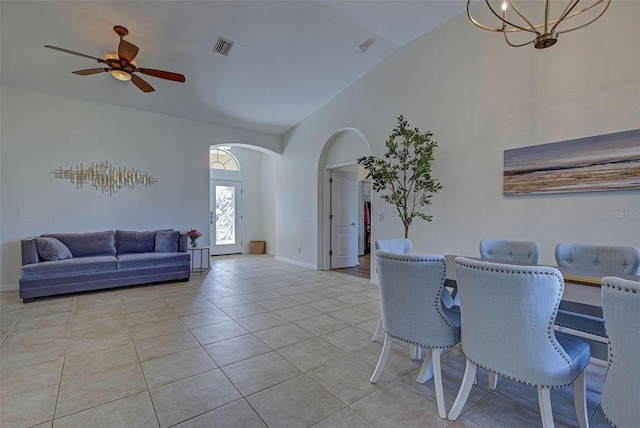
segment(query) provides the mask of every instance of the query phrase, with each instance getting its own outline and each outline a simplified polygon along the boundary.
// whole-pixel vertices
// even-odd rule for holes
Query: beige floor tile
[[[248,397],[247,400],[269,427],[275,428],[280,427],[306,427],[320,421],[342,409],[344,405],[306,375],[305,374]]]
[[[324,299],[309,303],[308,306],[309,306],[323,313],[335,312],[336,311],[351,307],[349,304],[340,301],[333,298]]]
[[[3,342],[3,346],[26,346],[53,342],[66,339],[69,333],[69,329],[68,325],[60,325],[43,328],[33,328],[29,327],[17,328],[13,327]]]
[[[147,428],[158,427],[158,423],[148,392],[144,392],[117,400],[98,406],[64,417],[54,420],[53,428],[83,428],[88,427],[111,428]]]
[[[311,426],[311,428],[374,428],[373,426],[355,412],[349,408],[346,408]]]
[[[193,348],[200,347],[199,343],[191,333],[187,331],[183,331],[134,342],[137,351],[139,360],[144,361],[156,358]]]
[[[229,316],[234,319],[255,315],[268,312],[266,308],[256,303],[246,303],[237,305],[234,306],[221,308],[224,312]]]
[[[381,315],[354,307],[350,307],[348,308],[328,313],[332,316],[350,324],[356,324],[375,319],[379,319]]]
[[[260,301],[260,305],[272,311],[286,308],[298,305],[299,303],[296,301],[287,297],[280,297],[272,299]]]
[[[58,359],[56,360],[44,362],[18,368],[0,368],[0,376],[1,382],[0,397],[3,398],[52,385],[57,385],[60,381],[64,359]]]
[[[13,428],[30,427],[53,419],[58,389],[58,383],[35,390],[1,399],[0,402],[0,425],[4,428]]]
[[[217,364],[221,367],[273,351],[272,349],[254,336],[250,334],[218,342],[203,347],[211,356]]]
[[[218,309],[214,309],[214,310],[202,312],[194,314],[181,316],[180,318],[185,325],[190,329],[192,329],[231,320],[229,316],[222,311]]]
[[[201,297],[197,300],[192,302],[181,304],[173,305],[172,308],[175,313],[179,316],[187,315],[210,311],[217,309],[218,308],[206,299]]]
[[[244,399],[231,403],[179,424],[174,427],[179,428],[187,428],[236,427],[266,428],[266,426],[260,418]]]
[[[134,341],[142,340],[177,332],[187,331],[186,327],[179,318],[171,318],[162,320],[139,324],[130,327],[131,335]]]
[[[376,384],[370,383],[370,378],[373,373],[373,367],[352,356],[350,356],[334,362],[311,372],[308,375],[326,389],[346,404],[349,405],[374,392],[394,379],[383,373],[379,378]]]
[[[82,377],[86,377],[106,371],[134,364],[138,362],[138,358],[133,343],[129,343],[105,349],[70,355],[65,360],[62,378],[62,382],[68,382]]]
[[[143,362],[142,367],[147,384],[150,389],[201,373],[215,369],[217,367],[207,352],[200,347],[198,347]]]
[[[254,335],[264,342],[273,349],[277,349],[307,340],[313,338],[313,335],[309,333],[305,330],[293,324],[288,324],[276,327],[254,333],[256,334]]]
[[[401,377],[413,371],[421,368],[422,360],[411,360],[409,352],[411,347],[408,343],[397,340],[394,340],[386,363],[384,368],[383,373],[390,375],[394,379]],[[354,356],[374,367],[377,365],[382,349],[381,343],[376,346],[371,347],[359,352],[355,353]],[[429,354],[427,350],[423,348],[422,353],[423,358]]]
[[[161,427],[167,427],[200,415],[241,398],[240,394],[219,369],[216,369],[151,390],[150,393]]]
[[[337,300],[344,302],[350,305],[360,305],[366,303],[378,301],[377,297],[372,297],[368,295],[361,293],[355,292],[357,293],[352,293],[341,296],[336,297]]]
[[[135,325],[140,324],[164,320],[177,318],[177,316],[170,307],[163,307],[165,308],[154,309],[139,312],[129,313],[125,314],[127,325],[131,327]]]
[[[73,381],[61,383],[55,417],[58,418],[128,396],[145,391],[147,387],[139,363],[81,378]]]
[[[104,333],[108,331],[112,331],[127,328],[126,320],[123,314],[114,315],[109,317],[94,319],[84,319],[79,322],[75,315],[71,324],[70,337],[78,338],[82,338],[83,336]]]
[[[225,374],[242,394],[246,396],[262,390],[301,374],[302,372],[278,354],[274,352],[265,354],[222,367],[222,369]]]
[[[235,321],[227,321],[190,330],[191,332],[203,346],[216,342],[247,334],[250,333]]]
[[[168,305],[163,298],[159,297],[151,297],[140,299],[131,300],[123,297],[123,306],[124,312],[128,314],[138,312],[161,308],[168,307]]]
[[[7,369],[16,369],[31,365],[64,358],[67,346],[67,339],[33,345],[17,346],[8,346],[3,343],[0,347],[0,368]]]
[[[325,314],[322,315],[297,321],[294,323],[315,335],[319,336],[339,330],[347,327],[350,325],[343,321]]]
[[[81,353],[110,348],[116,346],[132,342],[131,335],[128,328],[117,329],[117,330],[101,332],[92,331],[81,337],[73,337],[69,339],[67,351],[67,355],[71,355],[77,353]]]
[[[234,295],[222,297],[218,297],[210,300],[215,306],[223,310],[227,308],[243,304],[253,303],[251,300],[239,294]]]
[[[363,350],[375,345],[375,342],[370,341],[372,338],[370,333],[357,327],[348,327],[344,329],[338,330],[321,336],[321,337],[339,348],[349,353],[355,353]]]
[[[103,308],[98,308],[94,310],[87,310],[81,311],[74,313],[73,318],[73,322],[78,325],[91,321],[98,319],[116,317],[123,315],[123,310],[121,306],[113,305]]]
[[[319,338],[315,338],[286,347],[278,349],[278,353],[302,371],[306,373],[342,358],[346,357],[348,354],[325,341]]]
[[[306,304],[326,299],[326,296],[314,291],[305,291],[303,292],[289,295],[290,298],[299,302],[303,304]],[[280,290],[277,291],[280,293]]]
[[[278,298],[282,297],[282,295],[274,291],[261,289],[261,291],[245,292],[243,295],[253,301],[256,302]]]
[[[295,306],[275,311],[273,312],[292,322],[298,321],[304,319],[321,315],[323,313],[306,305],[297,305]]]
[[[273,312],[268,312],[261,314],[254,315],[247,317],[241,318],[237,318],[236,321],[246,329],[251,332],[254,332],[290,323],[286,319]]]

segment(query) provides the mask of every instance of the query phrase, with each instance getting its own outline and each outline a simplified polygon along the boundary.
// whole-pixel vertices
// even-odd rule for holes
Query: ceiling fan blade
[[[155,91],[155,89],[145,81],[143,79],[136,75],[132,75],[132,77],[131,82],[135,84],[139,89],[146,93]]]
[[[121,38],[119,45],[118,50],[118,55],[121,60],[125,60],[128,64],[135,58],[138,52],[139,48],[136,46]]]
[[[151,76],[155,77],[174,81],[179,82],[185,82],[185,76],[181,74],[175,73],[170,72],[166,71],[151,69],[138,68],[135,71]]]
[[[79,75],[83,75],[83,76],[96,74],[104,72],[108,72],[111,70],[108,68],[95,68],[91,69],[87,69],[74,71],[72,73]]]
[[[95,60],[100,63],[106,63],[103,59],[84,54],[66,49],[54,46],[48,45],[43,46],[47,48],[78,56],[84,57],[86,58]]]

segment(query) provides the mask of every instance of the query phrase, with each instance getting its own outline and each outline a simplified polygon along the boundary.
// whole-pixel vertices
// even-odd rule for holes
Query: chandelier
[[[516,0],[483,0],[489,10],[484,12],[492,19],[498,18],[495,27],[483,24],[471,15],[470,6],[471,0],[467,0],[467,14],[472,23],[482,29],[494,32],[503,32],[506,41],[510,46],[519,47],[533,43],[536,49],[543,49],[554,45],[557,41],[558,35],[582,28],[592,23],[602,16],[609,7],[611,0],[592,0],[587,4],[578,0],[564,0],[565,8],[557,15],[552,15],[552,1],[548,0],[540,1],[519,2],[519,6],[515,6]],[[531,13],[531,7],[539,8],[537,15],[545,18],[536,24],[524,14],[524,9],[519,9],[523,3],[527,3],[527,13]],[[514,33],[529,34],[533,39],[528,38],[517,42],[510,40]],[[575,20],[576,16],[591,11]],[[553,3],[557,4],[564,2],[556,0]]]

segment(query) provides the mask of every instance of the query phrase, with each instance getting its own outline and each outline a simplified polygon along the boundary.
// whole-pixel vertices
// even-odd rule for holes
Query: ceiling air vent
[[[220,54],[226,56],[227,56],[234,43],[235,42],[220,37],[217,41],[213,50],[214,53]]]

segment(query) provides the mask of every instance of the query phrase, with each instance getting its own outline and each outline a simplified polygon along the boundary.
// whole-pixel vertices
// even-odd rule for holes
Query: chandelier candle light
[[[557,41],[558,35],[582,28],[592,23],[602,16],[609,7],[611,0],[551,0],[528,2],[518,1],[516,7],[516,0],[480,0],[486,4],[488,11],[484,12],[493,19],[498,18],[497,26],[491,26],[483,24],[471,14],[470,6],[471,0],[467,0],[467,15],[473,24],[484,30],[503,33],[507,44],[513,47],[520,47],[533,43],[536,49],[543,49],[554,45]],[[542,22],[534,24],[532,20],[526,16],[522,7],[525,3],[540,10],[534,14],[545,18]],[[515,33],[530,33],[534,38],[530,40],[516,43],[510,40],[509,36]],[[552,4],[565,6],[556,18],[552,18]],[[580,18],[575,19],[577,16],[589,11]],[[479,5],[477,11],[483,13]],[[531,15],[529,8],[525,11]],[[540,7],[544,4],[544,8]]]
[[[190,229],[186,234],[187,236],[190,240],[190,244],[192,248],[196,248],[197,246],[197,239],[202,236],[202,233],[195,229]]]

